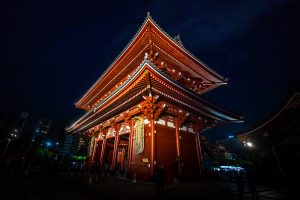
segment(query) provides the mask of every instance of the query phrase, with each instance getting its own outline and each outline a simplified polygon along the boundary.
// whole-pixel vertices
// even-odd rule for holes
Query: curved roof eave
[[[244,133],[237,135],[241,137],[245,136],[250,135],[255,132],[260,131],[266,128],[268,125],[269,124],[279,116],[283,111],[287,109],[290,104],[298,97],[300,97],[300,93],[299,92],[295,92],[292,96],[287,102],[275,115],[265,122],[253,129],[245,133]]]

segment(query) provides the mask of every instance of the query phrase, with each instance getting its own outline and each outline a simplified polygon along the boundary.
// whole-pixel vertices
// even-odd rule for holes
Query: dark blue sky
[[[290,96],[293,91],[299,91],[300,81],[299,75],[300,29],[299,14],[300,2],[287,0],[277,1],[246,0],[210,1],[152,1],[147,1],[96,1],[96,3],[81,1],[37,1],[11,2],[1,5],[0,48],[0,101],[1,105],[0,114],[10,113],[29,112],[32,118],[53,118],[65,119],[71,122],[83,113],[75,108],[74,104],[112,62],[134,35],[144,20],[148,10],[161,27],[172,36],[179,34],[186,48],[198,57],[214,70],[225,77],[229,78],[229,84],[205,94],[205,98],[211,101],[245,117],[245,123],[239,125],[235,124],[210,130],[205,134],[212,138],[216,138],[242,131],[262,122],[276,112]]]

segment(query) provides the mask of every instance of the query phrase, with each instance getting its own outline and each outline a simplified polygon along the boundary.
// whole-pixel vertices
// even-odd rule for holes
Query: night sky
[[[244,117],[245,122],[241,124],[234,124],[223,127],[216,128],[206,132],[207,137],[214,139],[238,133],[257,125],[270,117],[282,107],[294,91],[299,91],[300,81],[299,75],[300,29],[300,2],[284,0],[280,1],[243,0],[211,1],[150,1],[106,1],[94,3],[83,1],[14,1],[0,5],[0,91],[1,115],[12,113],[29,112],[32,119],[46,118],[53,119],[65,119],[70,123],[84,113],[74,107],[74,103],[82,96],[113,61],[135,34],[143,22],[148,10],[156,21],[169,35],[174,36],[180,34],[182,42],[188,50],[198,57],[211,68],[223,76],[229,79],[229,83],[205,94],[204,97],[212,102]]]

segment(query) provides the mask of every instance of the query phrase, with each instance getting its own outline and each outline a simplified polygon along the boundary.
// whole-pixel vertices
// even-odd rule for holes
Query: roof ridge
[[[181,47],[185,48],[182,41],[180,37],[180,34],[176,34],[178,35],[174,36],[174,38],[173,38]]]

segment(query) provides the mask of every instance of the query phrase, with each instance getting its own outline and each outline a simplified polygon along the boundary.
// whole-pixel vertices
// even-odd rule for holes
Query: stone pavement
[[[2,189],[0,200],[8,199],[37,200],[41,199],[46,200],[58,200],[63,199],[68,200],[107,199],[120,199],[124,200],[129,199],[143,199],[141,200],[160,199],[171,200],[182,199],[186,200],[191,199],[216,199],[225,200],[230,199],[234,200],[239,198],[238,192],[234,183],[226,183],[214,180],[207,180],[197,183],[186,183],[170,184],[165,186],[165,190],[163,196],[158,196],[155,194],[156,188],[155,184],[138,181],[135,183],[127,179],[119,179],[112,177],[102,177],[98,184],[88,184],[88,175],[76,176],[72,176],[68,174],[60,174],[54,177],[41,178],[19,177],[12,177]],[[288,199],[282,189],[263,186],[258,185],[257,188],[260,199],[272,199],[276,200],[283,199]],[[244,189],[244,200],[252,199],[246,186]]]

